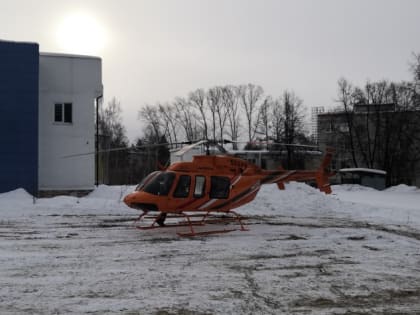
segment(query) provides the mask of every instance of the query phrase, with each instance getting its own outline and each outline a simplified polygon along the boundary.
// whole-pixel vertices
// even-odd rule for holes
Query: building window
[[[54,121],[57,122],[64,123],[68,123],[68,124],[72,123],[72,103],[56,103],[54,109]]]

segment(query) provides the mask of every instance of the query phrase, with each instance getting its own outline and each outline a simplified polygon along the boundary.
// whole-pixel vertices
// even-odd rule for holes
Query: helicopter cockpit
[[[169,172],[155,171],[142,180],[142,182],[136,187],[135,191],[143,191],[155,195],[164,196],[168,195],[173,183],[176,176],[174,172]]]

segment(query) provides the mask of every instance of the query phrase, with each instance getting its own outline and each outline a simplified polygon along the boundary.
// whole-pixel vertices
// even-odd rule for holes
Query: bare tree
[[[259,102],[263,94],[263,90],[261,86],[257,86],[252,84],[244,85],[239,86],[239,94],[242,108],[244,109],[247,121],[248,134],[248,138],[249,142],[252,142],[255,136],[256,130],[255,124],[254,122],[259,120],[258,116],[254,117],[259,114]]]
[[[356,130],[358,134],[363,130],[363,136],[365,140],[363,154],[365,161],[365,165],[373,169],[377,159],[377,155],[381,145],[383,132],[381,131],[382,105],[393,102],[390,98],[390,90],[388,82],[384,81],[380,81],[375,83],[367,82],[364,89],[364,95],[358,103],[369,105],[364,107],[366,110],[364,116],[364,126],[359,126],[362,128],[357,128]],[[358,137],[359,141],[362,137],[360,134]]]
[[[411,70],[413,75],[413,79],[414,99],[414,106],[418,109],[420,110],[420,53],[413,55],[414,59],[412,63],[411,64]]]
[[[167,104],[165,105],[159,104],[159,112],[166,126],[167,133],[168,139],[170,143],[174,143],[178,142],[177,137],[177,132],[178,124],[176,118],[176,111],[174,106]]]
[[[288,145],[286,146],[287,156],[287,167],[290,168],[294,167],[293,163],[294,147],[289,144],[295,144],[295,142],[304,132],[303,128],[304,112],[303,104],[302,100],[295,95],[294,92],[285,90],[283,93],[282,98],[282,105],[284,117],[284,125],[283,142]]]
[[[188,97],[189,102],[193,107],[197,109],[201,118],[199,121],[201,122],[205,139],[208,139],[208,129],[206,113],[207,109],[206,98],[206,94],[204,90],[202,89],[198,89],[189,94],[189,99]]]
[[[271,97],[267,96],[259,108],[259,113],[258,117],[259,119],[256,123],[256,132],[263,135],[265,141],[269,141],[270,124],[272,115],[271,111],[273,106],[273,102]]]
[[[420,53],[416,54],[413,54],[414,59],[412,63],[411,61],[411,69],[413,76],[414,82],[416,83],[420,83]]]
[[[223,87],[223,91],[222,95],[223,103],[226,108],[227,119],[229,124],[230,136],[233,142],[233,148],[235,151],[238,147],[236,141],[238,140],[239,136],[240,119],[239,114],[239,97],[238,88],[234,86],[231,85]]]
[[[182,128],[185,134],[185,138],[189,141],[193,141],[197,139],[197,127],[195,121],[196,115],[193,110],[189,102],[184,98],[177,97],[174,102],[173,105],[176,111],[175,117],[178,123]]]
[[[270,119],[272,127],[272,133],[273,137],[276,142],[281,142],[282,140],[282,136],[284,133],[284,118],[282,105],[281,98],[280,98],[273,101],[272,104],[271,116]]]
[[[338,101],[344,110],[347,127],[343,131],[339,130],[338,132],[342,132],[347,133],[347,129],[349,137],[348,139],[353,163],[355,167],[358,167],[358,163],[356,157],[355,143],[353,135],[354,135],[354,114],[353,110],[354,100],[355,92],[354,94],[354,89],[350,83],[346,79],[342,78],[338,81]]]
[[[167,127],[162,124],[162,120],[160,114],[158,106],[146,105],[140,109],[139,114],[139,119],[143,120],[146,124],[145,130],[147,131],[149,138],[152,142],[157,143],[160,141],[161,136],[165,134],[165,129],[162,130],[162,127]]]
[[[128,140],[126,136],[126,132],[125,128],[122,123],[122,119],[121,115],[122,111],[120,102],[114,97],[113,97],[106,107],[102,107],[99,116],[99,127],[101,134],[107,136],[110,142],[111,147],[124,147],[128,145]]]
[[[299,134],[303,133],[303,128],[304,112],[303,103],[301,99],[295,95],[295,93],[291,91],[285,91],[282,96],[283,109],[284,117],[284,132],[283,141],[287,144],[293,144],[298,137]]]
[[[102,108],[98,119],[99,127],[102,137],[102,147],[108,149],[119,148],[123,149],[128,147],[128,140],[126,136],[125,128],[123,125],[121,115],[122,111],[120,102],[115,97],[106,105],[108,106]],[[99,156],[102,161],[103,173],[104,179],[107,184],[120,184],[124,183],[127,176],[127,169],[124,168],[127,164],[128,155],[126,150],[119,150],[117,151],[102,153]]]
[[[209,90],[207,94],[207,101],[208,107],[210,111],[212,120],[212,134],[213,140],[216,140],[216,131],[217,127],[216,126],[218,121],[219,127],[223,129],[222,125],[223,121],[223,115],[222,92],[222,88],[216,86],[210,89]],[[223,132],[222,131],[219,138],[223,138]]]
[[[217,124],[219,132],[219,139],[223,141],[224,135],[224,131],[226,123],[228,116],[229,106],[226,102],[226,98],[225,91],[224,87],[217,86],[212,88],[208,91],[208,102],[210,110],[212,114],[213,120],[213,138],[217,141],[215,129]],[[216,122],[217,119],[217,123]]]

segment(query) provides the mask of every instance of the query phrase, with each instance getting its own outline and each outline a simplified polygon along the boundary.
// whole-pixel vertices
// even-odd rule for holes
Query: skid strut
[[[215,213],[221,214],[221,212],[217,211],[207,211],[199,213],[189,214],[184,212],[172,213],[163,213],[161,212],[157,215],[153,215],[147,216],[148,212],[144,212],[135,220],[136,228],[142,230],[146,230],[162,228],[185,227],[189,228],[187,232],[176,232],[180,236],[192,237],[194,236],[207,235],[231,232],[236,230],[247,231],[247,229],[242,221],[244,218],[242,217],[234,211],[230,210],[222,213],[223,215],[215,215]],[[236,222],[240,228],[231,228],[215,229],[204,231],[197,231],[195,227],[207,226],[224,225]],[[143,224],[147,221],[152,222],[148,225],[140,225],[141,220]]]

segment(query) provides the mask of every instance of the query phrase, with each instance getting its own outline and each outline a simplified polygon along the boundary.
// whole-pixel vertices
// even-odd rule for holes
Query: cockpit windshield
[[[174,181],[175,177],[175,173],[171,172],[157,172],[157,174],[152,178],[146,182],[145,181],[144,187],[140,188],[143,191],[151,194],[163,196],[167,196]]]
[[[135,191],[141,191],[144,186],[153,178],[157,176],[157,175],[161,173],[161,171],[157,171],[150,173],[150,174],[143,178],[141,182],[136,186]]]

